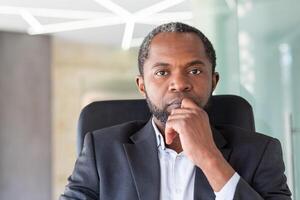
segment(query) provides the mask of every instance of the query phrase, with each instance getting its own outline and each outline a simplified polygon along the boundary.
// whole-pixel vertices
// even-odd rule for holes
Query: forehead
[[[164,33],[160,33],[155,36],[152,40],[150,44],[149,55],[148,53],[148,58],[167,57],[175,58],[180,55],[181,59],[183,58],[181,57],[190,57],[201,58],[206,57],[206,55],[204,45],[199,36],[194,33],[166,32]]]

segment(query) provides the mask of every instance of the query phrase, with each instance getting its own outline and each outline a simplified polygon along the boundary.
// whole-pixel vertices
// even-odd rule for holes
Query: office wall
[[[6,32],[0,32],[0,200],[51,200],[51,115],[50,111],[51,105],[50,62],[51,39],[46,36],[29,36],[26,34]]]
[[[72,172],[76,158],[76,143],[77,123],[80,111],[85,106],[92,101],[112,99],[119,99],[142,98],[137,89],[135,82],[135,77],[138,73],[137,62],[136,57],[137,53],[137,49],[132,49],[128,51],[124,51],[118,47],[107,46],[96,44],[89,44],[53,37],[52,50],[53,54],[52,61],[52,85],[53,91],[52,108],[53,112],[52,125],[52,178],[53,200],[57,198],[64,190],[68,177]]]

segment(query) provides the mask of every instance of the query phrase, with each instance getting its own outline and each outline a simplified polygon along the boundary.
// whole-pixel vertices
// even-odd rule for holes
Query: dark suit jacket
[[[150,120],[147,124],[140,122],[131,122],[95,131],[86,135],[83,149],[76,162],[73,174],[68,178],[69,182],[60,200],[68,200],[72,199],[81,200],[159,200],[160,186],[160,172],[158,152],[154,130]],[[241,177],[236,189],[234,199],[245,200],[259,200],[263,199],[274,200],[284,200],[291,199],[284,172],[284,166],[280,144],[278,140],[261,134],[248,132],[240,128],[223,126],[212,129],[215,142],[225,158],[238,173]],[[196,168],[194,191],[194,200],[206,200],[215,199],[214,193],[201,169]]]

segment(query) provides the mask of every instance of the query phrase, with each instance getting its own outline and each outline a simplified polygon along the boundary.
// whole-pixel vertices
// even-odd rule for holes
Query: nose
[[[192,85],[191,85],[189,80],[188,77],[185,76],[180,74],[175,74],[177,75],[173,75],[173,77],[171,79],[170,83],[169,90],[173,92],[187,92],[191,90],[192,89]]]

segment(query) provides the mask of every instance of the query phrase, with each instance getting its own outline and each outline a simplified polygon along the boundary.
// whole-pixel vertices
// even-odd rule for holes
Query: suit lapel
[[[215,199],[215,195],[213,190],[208,181],[205,175],[200,168],[196,167],[195,181],[194,188],[194,200],[213,200]],[[227,143],[225,139],[219,131],[213,128],[212,127],[213,137],[216,144],[216,145],[223,155],[224,158],[228,161],[231,151],[231,149],[226,147],[226,143]]]
[[[157,144],[156,139],[152,125],[151,120],[139,131],[131,137],[133,144],[124,144],[124,147],[126,154],[131,170],[132,175],[134,180],[138,195],[139,200],[148,200],[159,199],[160,185],[160,171],[158,154],[157,149]]]
[[[148,200],[159,199],[160,189],[160,170],[157,145],[156,139],[152,125],[151,119],[143,128],[131,137],[133,144],[124,144],[124,148],[130,167],[137,191],[139,200]],[[194,188],[194,200],[215,200],[215,195],[207,179],[204,174],[200,168],[196,167],[195,181]],[[218,130],[212,128],[214,140],[217,146],[222,153],[225,159],[228,160],[232,149],[226,147],[226,140]]]

